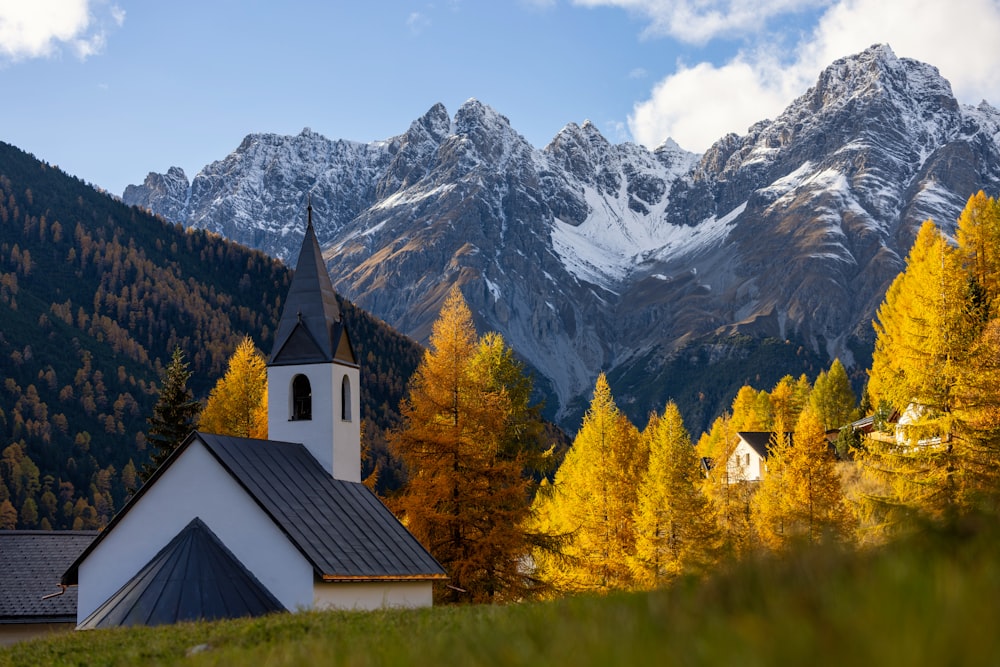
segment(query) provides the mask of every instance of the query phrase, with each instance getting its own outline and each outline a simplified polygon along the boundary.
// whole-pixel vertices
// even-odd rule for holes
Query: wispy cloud
[[[406,24],[411,33],[415,35],[422,33],[427,28],[431,25],[431,20],[427,15],[420,12],[412,12],[407,16]]]
[[[748,32],[761,30],[769,20],[777,16],[812,9],[830,4],[830,0],[758,0],[754,2],[743,0],[574,0],[574,4],[591,7],[602,6],[620,7],[642,18],[648,23],[644,33],[647,37],[668,36],[687,43],[702,44],[719,37],[740,36]]]
[[[126,14],[120,7],[96,0],[0,0],[0,62],[15,62],[27,59],[53,56],[66,49],[82,60],[102,51],[106,44],[108,32],[112,27],[122,27]]]
[[[746,47],[725,63],[679,64],[675,72],[658,82],[651,91],[649,99],[636,104],[628,123],[634,139],[648,146],[656,146],[670,136],[687,149],[701,151],[728,132],[743,133],[755,121],[773,117],[813,83],[823,68],[837,59],[860,51],[876,43],[888,43],[898,56],[914,58],[935,65],[950,82],[959,101],[977,104],[981,99],[1000,104],[1000,2],[996,0],[814,0],[763,0],[751,4],[732,0],[574,0],[580,6],[617,6],[646,20],[645,38],[670,38],[699,45],[723,37],[739,37]],[[772,21],[817,9],[819,18],[813,25],[803,25],[799,40],[776,48],[767,30]]]

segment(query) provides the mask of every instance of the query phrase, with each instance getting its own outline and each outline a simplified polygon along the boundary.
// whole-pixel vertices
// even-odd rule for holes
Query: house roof
[[[336,295],[319,246],[312,223],[312,209],[311,204],[308,208],[308,220],[306,232],[275,336],[275,342],[269,364],[276,365],[319,363],[331,362],[335,359],[353,364],[356,360],[343,323]]]
[[[0,532],[0,601],[0,624],[29,623],[76,622],[77,594],[76,589],[66,589],[64,593],[46,599],[42,598],[60,592],[59,584],[62,574],[97,536],[97,531],[55,531],[5,530]]]
[[[259,616],[286,609],[223,544],[204,522],[196,517],[183,529],[127,583],[78,625],[80,629],[143,625],[157,625],[188,621]]]
[[[131,508],[169,467],[193,442],[200,441],[286,536],[292,544],[312,566],[317,577],[327,581],[420,580],[445,579],[446,575],[441,566],[364,484],[334,479],[301,444],[198,433],[192,433],[112,520],[104,531],[64,574],[63,584],[76,584],[79,565]]]
[[[741,431],[736,434],[744,441],[763,459],[769,458],[774,433],[769,431],[765,432],[757,432]],[[789,432],[785,435],[791,440],[793,434]]]

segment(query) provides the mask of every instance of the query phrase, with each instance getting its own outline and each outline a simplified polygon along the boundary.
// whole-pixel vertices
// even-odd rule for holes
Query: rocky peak
[[[165,174],[150,172],[145,179],[142,185],[128,185],[123,194],[123,200],[127,202],[140,202],[146,207],[172,221],[181,220],[185,217],[185,210],[188,198],[190,184],[184,171],[181,167],[171,166]]]
[[[231,155],[195,176],[183,223],[204,227],[282,258],[299,245],[303,202],[312,195],[318,236],[340,292],[410,336],[424,340],[450,286],[460,284],[482,330],[499,330],[551,389],[551,406],[567,415],[601,369],[624,384],[615,390],[634,417],[643,418],[677,390],[667,365],[701,359],[725,360],[718,342],[734,331],[849,361],[851,352],[871,344],[873,313],[908,252],[913,227],[929,217],[944,225],[953,222],[968,196],[982,188],[995,195],[1000,187],[1000,113],[988,104],[961,108],[934,67],[895,56],[887,46],[879,45],[830,65],[813,86],[774,120],[760,120],[743,135],[727,134],[700,157],[668,141],[653,151],[632,143],[610,144],[592,123],[568,124],[540,151],[530,146],[501,114],[472,98],[450,119],[443,105],[435,105],[397,137],[367,144],[328,140],[306,131],[296,137],[252,135]],[[134,189],[146,198],[132,201],[165,213],[166,174]]]
[[[413,122],[405,134],[395,139],[395,153],[386,171],[377,183],[375,192],[378,199],[383,199],[420,181],[435,164],[437,151],[450,134],[451,128],[451,121],[443,104],[437,103],[422,116]]]

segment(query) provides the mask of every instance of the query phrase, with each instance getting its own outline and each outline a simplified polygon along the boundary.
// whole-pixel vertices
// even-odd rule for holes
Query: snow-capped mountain
[[[653,151],[630,143],[611,145],[591,123],[567,125],[544,149],[533,148],[496,110],[470,99],[452,117],[437,104],[400,136],[370,144],[328,140],[307,130],[297,136],[249,135],[233,154],[204,168],[189,186],[176,170],[127,189],[123,198],[177,221],[209,229],[287,260],[301,238],[307,196],[336,287],[348,298],[418,340],[426,339],[449,287],[459,283],[483,330],[497,330],[546,380],[550,398],[566,418],[603,369],[618,379],[615,396],[639,420],[683,391],[717,403],[732,396],[709,396],[688,379],[684,387],[665,370],[677,361],[706,366],[746,353],[725,342],[738,332],[742,341],[789,340],[826,364],[833,354],[847,363],[871,348],[871,320],[888,284],[899,271],[919,224],[927,218],[952,226],[970,194],[1000,189],[1000,112],[984,102],[977,107],[960,106],[935,67],[895,56],[888,46],[877,46],[828,66],[815,85],[775,119],[758,122],[744,136],[726,135],[701,156],[686,152],[670,141]],[[733,377],[734,387],[753,378]]]

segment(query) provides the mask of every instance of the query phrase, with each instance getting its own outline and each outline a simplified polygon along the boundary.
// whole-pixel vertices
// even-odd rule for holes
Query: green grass
[[[812,549],[787,558],[749,561],[703,582],[684,581],[666,590],[505,606],[446,607],[409,611],[280,614],[261,619],[72,633],[0,649],[0,665],[353,665],[738,665],[1000,665],[1000,636],[995,627],[1000,614],[1000,566],[997,531],[979,529],[961,532],[923,534],[876,553]]]

